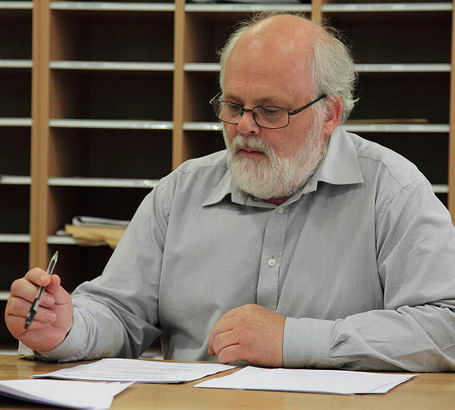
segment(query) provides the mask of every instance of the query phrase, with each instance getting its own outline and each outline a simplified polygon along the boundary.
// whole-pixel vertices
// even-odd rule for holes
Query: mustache
[[[262,153],[269,157],[272,153],[271,148],[262,140],[258,138],[252,137],[245,137],[238,135],[233,140],[230,147],[234,154],[239,152],[239,151],[247,149],[257,151]]]

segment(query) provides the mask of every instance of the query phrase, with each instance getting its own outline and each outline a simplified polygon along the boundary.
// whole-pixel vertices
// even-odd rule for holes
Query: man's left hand
[[[285,317],[259,305],[249,304],[231,310],[224,314],[214,326],[209,337],[208,348],[209,355],[217,355],[219,362],[224,363],[243,360],[254,364],[272,367],[283,367],[283,361],[282,355],[283,345],[283,340]]]

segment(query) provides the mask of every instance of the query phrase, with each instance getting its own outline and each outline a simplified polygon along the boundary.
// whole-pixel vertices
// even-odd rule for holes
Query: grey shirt
[[[429,371],[455,370],[455,232],[449,212],[435,196],[429,183],[413,164],[394,152],[345,131],[339,126],[332,136],[326,158],[306,186],[279,207],[251,197],[240,191],[232,182],[224,151],[187,162],[163,179],[143,201],[101,276],[78,287],[74,294],[74,324],[65,341],[55,349],[40,356],[47,359],[76,360],[111,356],[138,357],[157,337],[161,337],[165,358],[181,360],[217,360],[207,355],[207,339],[212,327],[224,313],[233,308],[250,303],[261,305],[286,316],[283,353],[284,366],[390,370]]]

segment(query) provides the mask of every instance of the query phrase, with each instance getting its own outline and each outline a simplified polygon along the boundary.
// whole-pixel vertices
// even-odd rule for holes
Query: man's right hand
[[[65,338],[72,326],[73,310],[71,296],[61,285],[61,281],[58,275],[49,275],[43,270],[39,268],[32,268],[24,277],[13,282],[5,311],[5,322],[12,335],[33,350],[45,352],[57,347]],[[39,286],[47,286],[32,324],[28,329],[24,329],[25,319],[36,296]]]

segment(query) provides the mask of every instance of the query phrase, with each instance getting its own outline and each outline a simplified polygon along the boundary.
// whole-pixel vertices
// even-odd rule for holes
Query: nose
[[[253,115],[253,112],[250,110],[244,110],[243,114],[240,119],[239,123],[237,125],[237,129],[238,133],[245,135],[252,134],[258,134],[260,129],[261,128],[257,125]]]

